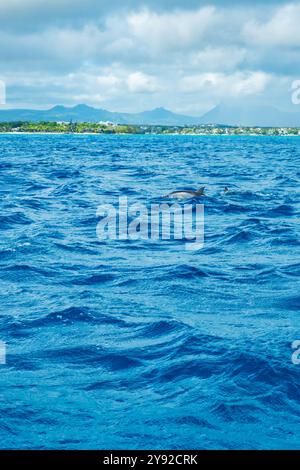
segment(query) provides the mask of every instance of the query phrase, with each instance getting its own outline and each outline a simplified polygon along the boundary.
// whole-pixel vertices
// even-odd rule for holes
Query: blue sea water
[[[0,260],[1,294],[0,339],[7,344],[7,364],[0,366],[0,447],[6,449],[152,449],[300,449],[300,367],[292,363],[291,343],[300,338],[299,318],[300,298],[299,187],[300,138],[259,137],[34,135],[0,135],[1,255]],[[103,203],[117,203],[119,195],[127,195],[130,201],[147,204],[176,188],[206,186],[205,209],[205,243],[202,251],[186,251],[183,241],[143,241],[99,240],[96,235],[96,208]],[[221,193],[225,185],[232,189],[226,196]]]

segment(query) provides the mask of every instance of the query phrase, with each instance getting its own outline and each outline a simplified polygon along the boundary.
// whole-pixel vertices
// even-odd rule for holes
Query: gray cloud
[[[64,26],[75,26],[79,27],[88,21],[97,19],[99,23],[106,17],[115,13],[122,14],[127,11],[148,8],[158,12],[170,11],[175,9],[190,10],[213,4],[219,7],[240,6],[240,0],[232,0],[230,1],[218,0],[211,1],[207,0],[143,0],[138,2],[134,0],[90,0],[50,0],[10,0],[0,3],[0,22],[1,30],[12,30],[16,32],[39,30],[51,26],[61,27]],[[273,6],[283,2],[279,0],[246,0],[242,2],[244,6]]]
[[[290,82],[300,72],[298,62],[300,39],[298,28],[300,21],[300,3],[263,1],[237,3],[218,1],[207,2],[194,0],[187,2],[172,0],[135,2],[131,1],[67,0],[12,0],[0,5],[0,42],[5,46],[0,48],[0,78],[7,82],[7,101],[13,105],[45,106],[58,103],[73,104],[83,102],[113,109],[134,110],[163,105],[178,111],[198,114],[223,99],[259,99],[283,101]]]

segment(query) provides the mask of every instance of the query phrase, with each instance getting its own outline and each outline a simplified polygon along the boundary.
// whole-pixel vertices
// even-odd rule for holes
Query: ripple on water
[[[0,135],[1,216],[0,263],[1,289],[0,340],[7,343],[7,366],[1,366],[3,400],[0,404],[0,435],[2,448],[170,448],[258,448],[299,448],[300,410],[298,387],[299,370],[291,361],[291,343],[299,337],[299,207],[299,170],[300,138],[243,137],[62,135]],[[205,204],[205,241],[203,250],[192,252],[185,250],[185,240],[159,241],[138,240],[98,240],[96,234],[98,205],[117,204],[119,195],[127,196],[129,203],[144,203],[149,210],[151,203],[167,202],[161,197],[174,189],[199,187],[206,186],[207,196],[200,201]],[[229,186],[229,193],[223,194],[224,186]]]

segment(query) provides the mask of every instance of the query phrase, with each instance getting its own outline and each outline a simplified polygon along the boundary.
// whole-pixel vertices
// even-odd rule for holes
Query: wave
[[[298,195],[300,140],[273,138],[222,138],[191,136],[40,136],[6,136],[0,139],[1,161],[0,273],[1,282],[0,338],[7,345],[7,365],[1,365],[4,399],[0,405],[0,435],[2,448],[165,448],[274,449],[299,447],[299,416],[298,369],[292,362],[292,342],[299,339],[298,313],[299,309],[299,199]],[[204,204],[205,220],[204,248],[193,253],[185,249],[185,240],[98,240],[96,208],[104,202],[118,205],[118,195],[127,195],[129,203],[143,202],[148,209],[152,203],[166,202],[162,195],[182,187],[196,188],[206,186],[206,196],[199,201]],[[230,191],[223,195],[225,185]]]

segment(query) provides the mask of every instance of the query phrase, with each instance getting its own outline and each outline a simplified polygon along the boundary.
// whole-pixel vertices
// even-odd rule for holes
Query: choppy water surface
[[[299,267],[299,171],[300,138],[131,136],[1,135],[0,140],[1,243],[0,248],[1,302],[0,339],[7,343],[7,364],[0,366],[0,426],[1,448],[83,448],[170,448],[259,448],[300,448],[300,367],[291,363],[291,342],[300,338],[299,317],[300,298]],[[197,252],[186,252],[183,241],[99,241],[96,236],[96,208],[103,203],[116,203],[119,195],[127,195],[130,201],[148,204],[175,188],[206,186],[205,211],[205,247]],[[225,196],[220,194],[225,184],[233,190]]]

